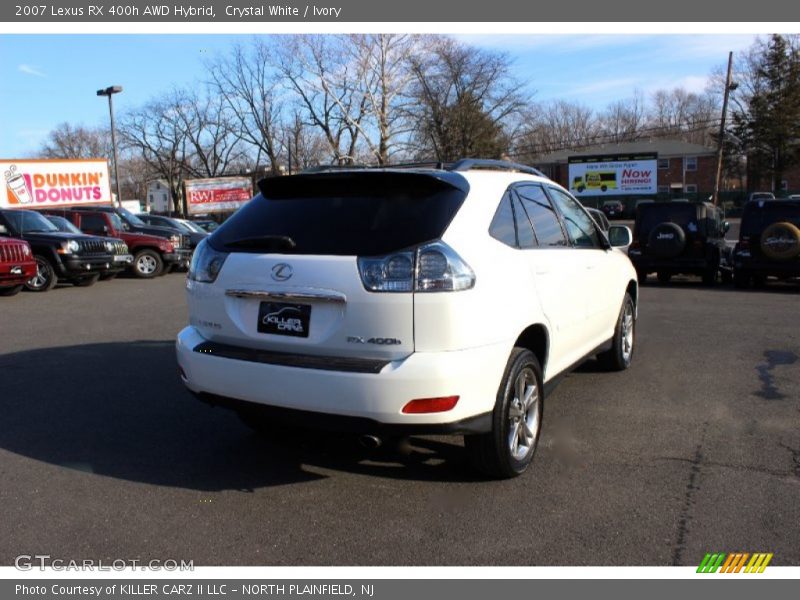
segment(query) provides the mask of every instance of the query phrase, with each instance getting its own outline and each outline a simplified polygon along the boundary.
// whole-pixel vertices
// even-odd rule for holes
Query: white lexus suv
[[[464,160],[447,166],[392,168],[331,168],[262,180],[259,193],[196,249],[187,282],[190,323],[177,337],[177,356],[184,385],[202,400],[235,409],[248,424],[291,423],[359,433],[376,444],[386,436],[434,433],[462,434],[473,464],[489,476],[501,478],[522,474],[533,458],[541,426],[543,401],[560,375],[595,354],[612,370],[627,369],[633,354],[638,288],[635,271],[622,248],[632,241],[627,227],[612,227],[605,234],[576,199],[533,168],[500,161]]]

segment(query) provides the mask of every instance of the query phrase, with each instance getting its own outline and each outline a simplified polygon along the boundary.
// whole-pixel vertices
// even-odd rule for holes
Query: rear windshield
[[[238,211],[214,232],[208,241],[218,250],[314,255],[367,256],[385,254],[441,237],[465,199],[469,187],[461,176],[451,182],[424,173],[360,172],[356,173],[331,173],[275,178],[262,182],[261,193]]]
[[[697,210],[695,205],[686,203],[675,203],[666,205],[641,205],[638,207],[639,215],[637,219],[637,228],[640,236],[645,236],[655,227],[661,223],[668,222],[674,223],[680,226],[685,230],[692,230],[696,231],[699,226],[697,215]]]
[[[773,223],[784,221],[791,222],[800,228],[800,202],[786,201],[776,200],[778,201],[764,202],[762,206],[757,202],[747,204],[742,216],[740,235],[759,235],[765,228]]]

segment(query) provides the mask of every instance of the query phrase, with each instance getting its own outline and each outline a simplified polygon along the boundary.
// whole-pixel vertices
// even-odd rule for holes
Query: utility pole
[[[721,182],[723,161],[723,152],[725,129],[728,103],[730,91],[736,87],[732,82],[732,72],[733,52],[729,52],[726,81],[723,102],[718,141],[717,158],[717,165],[713,196],[713,202],[714,206],[718,206]]]
[[[110,86],[96,92],[96,96],[106,96],[108,99],[112,144],[114,164],[114,176],[116,185],[117,205],[122,208],[122,201],[120,183],[118,169],[118,159],[115,129],[113,105],[112,96],[123,91],[122,86]]]

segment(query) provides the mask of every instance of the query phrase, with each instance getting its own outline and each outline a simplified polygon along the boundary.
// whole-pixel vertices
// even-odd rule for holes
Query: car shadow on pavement
[[[172,342],[142,341],[41,349],[0,355],[0,371],[6,375],[0,402],[0,449],[48,463],[130,481],[200,490],[253,490],[261,487],[307,482],[330,476],[320,469],[412,480],[463,481],[476,478],[465,463],[458,439],[419,438],[376,451],[359,447],[355,437],[309,431],[289,432],[271,439],[257,435],[240,422],[234,412],[208,406],[191,397],[179,380]]]

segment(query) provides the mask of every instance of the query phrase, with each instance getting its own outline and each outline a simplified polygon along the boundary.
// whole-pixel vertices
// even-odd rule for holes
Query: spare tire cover
[[[768,257],[775,260],[788,260],[800,255],[800,228],[789,222],[777,222],[768,226],[761,235],[760,244],[762,252]]]
[[[674,223],[669,222],[665,222],[654,227],[650,233],[648,240],[648,247],[651,253],[656,256],[662,258],[672,258],[681,254],[685,248],[686,242],[686,234],[680,226]]]

